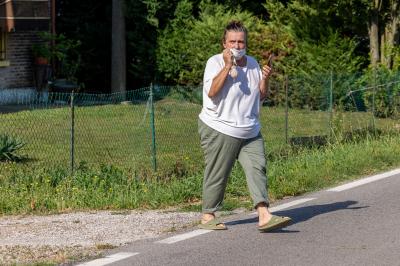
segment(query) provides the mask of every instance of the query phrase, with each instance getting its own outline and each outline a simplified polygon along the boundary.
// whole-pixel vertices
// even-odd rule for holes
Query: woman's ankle
[[[202,218],[203,221],[209,221],[215,218],[215,214],[213,213],[203,213]]]

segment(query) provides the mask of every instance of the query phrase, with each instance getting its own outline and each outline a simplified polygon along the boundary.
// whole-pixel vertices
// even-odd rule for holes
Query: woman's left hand
[[[272,72],[272,67],[271,67],[267,65],[265,65],[264,67],[263,65],[262,72],[262,79],[266,80],[267,79],[268,79]]]

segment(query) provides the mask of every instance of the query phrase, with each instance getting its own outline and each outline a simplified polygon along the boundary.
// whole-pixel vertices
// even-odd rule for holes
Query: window
[[[49,0],[0,0],[0,26],[3,31],[7,32],[22,31],[41,30],[45,31],[49,29],[50,15],[49,13],[50,9],[50,4]]]

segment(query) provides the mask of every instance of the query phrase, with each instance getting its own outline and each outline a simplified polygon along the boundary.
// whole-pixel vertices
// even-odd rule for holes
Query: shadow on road
[[[284,216],[288,216],[292,218],[292,224],[299,223],[310,219],[318,215],[332,212],[340,210],[356,210],[370,207],[368,206],[360,206],[350,207],[354,205],[358,203],[358,201],[350,201],[345,201],[332,203],[328,204],[314,205],[296,208],[280,211],[274,212],[275,215]],[[226,225],[230,225],[230,226],[234,225],[252,223],[258,223],[258,217],[254,217],[256,218],[251,218],[232,221],[226,223]],[[285,233],[289,233],[300,232],[298,231],[293,231],[281,229],[277,229],[279,230],[274,230],[274,232]]]

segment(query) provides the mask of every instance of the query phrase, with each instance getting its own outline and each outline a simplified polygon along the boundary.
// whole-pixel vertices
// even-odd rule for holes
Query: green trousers
[[[201,146],[204,152],[205,160],[205,167],[203,183],[203,204],[202,209],[203,213],[212,213],[218,210],[222,205],[223,200],[228,178],[237,159],[244,170],[248,186],[254,205],[264,202],[269,205],[267,194],[267,187],[266,164],[264,145],[264,141],[260,133],[257,137],[249,139],[242,139],[229,136],[212,129],[199,119],[198,123]]]

